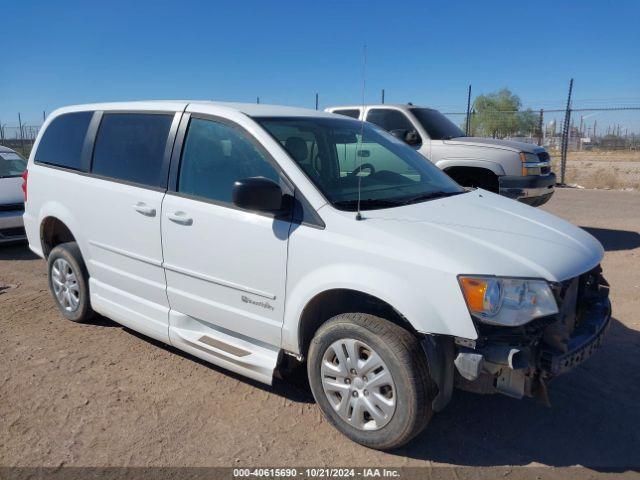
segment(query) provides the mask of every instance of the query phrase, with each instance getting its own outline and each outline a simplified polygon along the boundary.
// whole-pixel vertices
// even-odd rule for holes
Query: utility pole
[[[315,95],[315,109],[318,110],[319,102],[319,96],[317,92]]]
[[[259,104],[260,104],[260,98],[261,97],[257,96],[256,103]]]
[[[381,92],[381,103],[384,104],[385,102],[385,89],[382,89]]]
[[[43,113],[43,122],[47,121],[46,120],[46,113],[43,109],[42,115]]]
[[[567,155],[570,134],[571,100],[573,85],[573,77],[570,81],[564,120],[563,131],[561,154],[561,179],[560,183],[565,185],[565,178]]]
[[[470,116],[471,96],[471,88],[472,88],[471,84],[469,84],[468,89],[467,107],[466,116],[466,127],[465,132],[467,136],[469,135],[470,131]]]

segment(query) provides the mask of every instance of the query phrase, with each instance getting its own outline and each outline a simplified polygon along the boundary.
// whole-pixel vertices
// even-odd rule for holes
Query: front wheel
[[[335,427],[352,440],[369,447],[384,450],[400,447],[420,433],[428,423],[432,414],[431,402],[435,393],[425,355],[417,338],[408,331],[384,319],[371,315],[359,313],[345,313],[332,318],[319,329],[311,342],[308,358],[308,375],[313,395],[325,416]]]

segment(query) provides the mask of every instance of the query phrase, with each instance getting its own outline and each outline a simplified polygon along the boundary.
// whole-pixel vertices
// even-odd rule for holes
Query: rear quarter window
[[[61,115],[53,119],[43,134],[36,151],[34,159],[38,162],[77,170],[87,170],[83,168],[82,159],[82,152],[86,134],[94,112],[75,112]]]
[[[167,180],[167,169],[164,163],[164,155],[168,137],[174,114],[112,113],[104,113],[95,142],[91,173],[98,175],[152,187],[166,188]]]

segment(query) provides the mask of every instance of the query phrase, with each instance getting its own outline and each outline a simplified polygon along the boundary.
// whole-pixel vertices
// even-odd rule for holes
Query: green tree
[[[471,135],[498,138],[508,136],[525,135],[536,132],[538,120],[537,114],[530,109],[521,110],[521,102],[519,97],[506,88],[494,92],[478,96],[473,103],[473,113],[471,119]]]

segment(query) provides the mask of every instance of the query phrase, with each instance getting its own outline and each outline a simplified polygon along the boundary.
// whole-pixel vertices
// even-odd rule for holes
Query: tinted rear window
[[[61,115],[55,118],[46,129],[40,141],[34,159],[39,162],[78,170],[84,170],[82,163],[82,150],[86,134],[93,112],[75,112]]]
[[[163,162],[168,135],[173,118],[173,114],[139,114],[135,113],[117,114],[104,114],[100,125],[95,143],[92,167],[92,173],[117,179],[154,187],[166,187],[167,177],[167,172]]]

